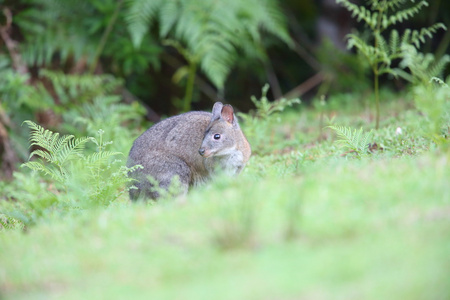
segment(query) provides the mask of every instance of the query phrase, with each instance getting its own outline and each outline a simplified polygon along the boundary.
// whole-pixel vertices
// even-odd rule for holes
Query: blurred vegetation
[[[375,128],[379,129],[380,113],[379,84],[379,76],[385,74],[390,74],[398,76],[404,73],[397,69],[392,67],[393,61],[400,59],[406,56],[406,52],[411,48],[419,48],[425,41],[426,36],[430,38],[440,29],[446,30],[446,26],[442,23],[433,24],[426,28],[416,29],[412,30],[408,28],[401,35],[397,30],[393,29],[385,33],[389,28],[397,24],[401,24],[420,12],[423,7],[429,4],[425,1],[420,1],[409,6],[402,6],[406,2],[402,0],[381,1],[375,0],[371,0],[367,2],[368,9],[363,5],[359,6],[354,4],[347,0],[338,0],[337,3],[342,4],[359,21],[363,21],[371,37],[370,41],[373,45],[369,44],[361,34],[348,34],[348,48],[354,47],[358,50],[358,54],[368,61],[373,73],[374,81],[374,90],[376,109],[376,124]],[[401,66],[408,67],[407,62],[410,60],[403,60]],[[440,74],[443,69],[439,69],[435,71]],[[383,38],[383,32],[384,34],[390,38]],[[446,64],[440,64],[443,68]]]
[[[107,128],[114,128],[115,133],[106,131],[107,139],[113,140],[125,131],[113,124],[125,122],[128,128],[136,127],[136,133],[162,117],[193,109],[209,109],[214,101],[226,101],[244,112],[256,108],[250,98],[258,93],[264,84],[269,83],[268,99],[293,99],[301,96],[304,104],[314,103],[330,95],[347,94],[352,102],[362,102],[369,106],[372,93],[371,80],[379,78],[370,74],[370,66],[380,65],[380,69],[394,72],[399,78],[381,76],[374,91],[377,96],[379,88],[409,90],[411,80],[428,81],[432,76],[444,80],[448,74],[450,31],[439,30],[431,32],[419,30],[437,24],[449,24],[450,4],[444,1],[391,2],[379,1],[372,14],[370,3],[358,2],[349,8],[361,22],[351,18],[350,12],[333,0],[311,1],[267,0],[254,2],[193,0],[189,1],[117,0],[2,0],[0,18],[0,77],[2,141],[2,169],[8,179],[16,165],[27,158],[26,131],[20,124],[26,119],[62,133],[88,135],[93,136],[108,121]],[[346,49],[346,37],[351,45],[373,42],[380,45],[372,50],[374,55],[358,56]],[[387,22],[376,22],[377,10],[385,6],[393,13]],[[408,43],[416,45],[415,49],[409,49],[400,37],[396,32],[404,32]],[[127,152],[123,143],[119,151]],[[391,33],[382,31],[389,26]],[[128,118],[131,122],[116,117]]]
[[[390,23],[390,32],[378,32],[375,46],[372,32],[356,19],[369,16],[370,2],[350,1],[360,10],[356,17],[333,0],[312,1],[104,0],[0,0],[0,229],[0,299],[51,298],[143,298],[223,299],[302,298],[335,299],[449,299],[448,281],[449,225],[450,97],[449,55],[450,31],[441,29],[399,46],[400,32],[417,32],[438,23],[450,25],[450,1],[395,1],[399,7],[421,7]],[[235,106],[254,154],[238,180],[221,177],[206,186],[195,188],[184,198],[167,197],[156,203],[129,203],[126,157],[134,139],[160,118],[192,109],[209,110],[217,99]],[[374,62],[386,71],[379,79],[379,129],[372,130],[378,118],[373,109]],[[360,48],[346,49],[360,40]],[[368,57],[357,55],[365,47]],[[383,0],[370,3],[390,4]]]

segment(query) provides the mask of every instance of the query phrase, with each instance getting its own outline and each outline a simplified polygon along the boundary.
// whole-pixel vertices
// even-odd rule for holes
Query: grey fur
[[[176,175],[181,185],[182,193],[187,193],[189,186],[201,184],[209,180],[218,167],[233,175],[239,174],[244,167],[251,154],[250,145],[239,127],[231,106],[223,106],[221,102],[216,102],[211,113],[203,112],[190,112],[169,118],[154,125],[136,139],[130,151],[127,166],[142,165],[143,169],[134,171],[129,175],[136,180],[134,184],[137,188],[130,190],[130,198],[136,201],[139,197],[157,199],[160,195],[153,188],[147,177],[150,176],[156,180],[161,188],[167,189]],[[230,117],[230,108],[231,110],[232,120],[225,120],[224,116]],[[217,134],[221,135],[219,141],[213,137]]]

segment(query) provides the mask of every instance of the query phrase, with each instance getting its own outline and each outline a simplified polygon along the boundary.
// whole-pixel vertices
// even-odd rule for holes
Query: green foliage
[[[276,120],[277,113],[284,111],[288,107],[301,103],[300,99],[297,98],[293,99],[287,99],[283,98],[272,102],[271,103],[267,97],[267,93],[269,89],[269,85],[267,84],[262,87],[262,94],[259,100],[252,95],[251,100],[256,108],[255,112],[252,114],[247,114],[239,113],[239,116],[243,119],[245,126],[245,133],[251,144],[253,152],[260,153],[267,146],[272,134],[272,127]]]
[[[437,146],[446,151],[450,150],[450,89],[448,85],[450,84],[450,76],[445,84],[440,78],[437,84],[433,80],[426,84],[418,85],[414,87],[412,91],[416,107],[424,116],[420,123],[422,134],[430,138],[435,142]]]
[[[41,80],[31,85],[28,76],[22,75],[8,68],[0,69],[0,92],[2,96],[1,108],[6,112],[13,124],[21,124],[24,119],[36,119],[36,113],[51,111],[54,120],[48,123],[60,132],[76,132],[80,135],[91,136],[95,135],[99,128],[109,128],[105,133],[107,140],[114,140],[119,151],[124,152],[128,151],[131,142],[127,138],[131,132],[138,131],[145,109],[136,102],[125,104],[122,100],[123,81],[111,75],[65,74],[59,71],[40,69],[39,76]],[[15,147],[22,159],[26,159],[28,155],[26,148],[26,134],[18,125],[11,128],[10,134],[15,143]]]
[[[123,83],[122,80],[118,79],[111,75],[106,74],[96,75],[85,74],[81,75],[75,74],[65,74],[60,71],[54,71],[42,69],[40,71],[40,77],[50,82],[55,93],[55,97],[65,109],[71,108],[84,103],[90,101],[96,97],[112,94],[122,87]]]
[[[63,1],[49,0],[39,0],[37,1],[27,1],[30,6],[16,16],[15,21],[25,38],[25,42],[21,46],[22,57],[28,65],[36,65],[41,66],[50,64],[55,54],[59,54],[61,62],[65,62],[72,57],[77,61],[85,56],[92,61],[97,38],[95,27],[90,28],[82,27],[91,21],[92,14],[85,0],[81,2],[68,0]],[[54,20],[64,20],[65,27]],[[81,34],[84,28],[87,31]],[[84,34],[87,32],[91,34]]]
[[[401,67],[406,69],[407,68],[410,70],[412,77],[410,80],[414,85],[429,85],[430,81],[434,78],[441,77],[445,68],[450,61],[450,56],[446,55],[442,56],[439,60],[436,60],[436,57],[431,53],[424,54],[417,51],[415,47],[411,45],[403,45],[402,51],[402,60],[400,64]]]
[[[55,62],[55,56],[61,65],[68,62],[85,62],[90,66],[95,67],[98,57],[102,54],[111,59],[113,67],[120,73],[129,75],[135,69],[140,74],[149,63],[155,66],[159,65],[159,60],[155,60],[160,52],[160,47],[147,36],[143,41],[145,48],[138,50],[130,48],[131,42],[124,25],[123,9],[119,10],[122,1],[110,0],[77,1],[69,0],[27,0],[28,7],[17,15],[14,20],[25,38],[25,42],[21,46],[21,53],[28,65],[47,66]]]
[[[383,32],[393,25],[407,20],[418,13],[424,7],[429,5],[426,1],[413,2],[412,6],[401,9],[405,4],[406,0],[394,0],[390,1],[382,0],[371,0],[367,1],[369,8],[351,3],[349,0],[337,0],[337,2],[349,10],[358,21],[363,21],[369,30],[371,40],[367,41],[358,34],[348,34],[348,47],[351,48],[355,47],[358,51],[369,63],[372,69],[374,76],[374,86],[376,110],[376,129],[379,128],[380,111],[379,106],[379,76],[385,74],[391,74],[395,76],[404,74],[395,68],[391,67],[393,61],[404,56],[403,48],[409,45],[413,45],[417,48],[424,43],[426,37],[432,37],[435,32],[440,29],[446,29],[445,25],[441,23],[435,24],[427,28],[423,28],[419,30],[406,29],[402,35],[395,29],[391,30],[389,34],[389,40],[384,39]],[[373,41],[373,45],[369,44]]]
[[[19,173],[15,173],[17,184],[21,182],[27,186],[24,191],[16,186],[11,187],[6,194],[8,198],[17,200],[8,205],[0,213],[19,220],[26,225],[31,225],[49,212],[65,213],[90,207],[106,206],[118,200],[128,189],[124,186],[133,180],[128,178],[128,174],[141,166],[126,168],[118,157],[122,156],[120,152],[107,151],[106,147],[112,142],[103,142],[103,130],[98,131],[98,139],[91,137],[76,138],[72,135],[61,136],[30,121],[24,121],[30,128],[30,145],[36,149],[30,153],[30,159],[35,157],[39,158],[22,164],[23,166],[44,175],[49,180],[43,180],[38,176],[32,176]],[[89,142],[94,143],[98,148],[93,152],[88,150],[85,145]]]
[[[327,126],[331,129],[337,134],[338,139],[336,140],[336,144],[345,149],[349,151],[352,151],[359,155],[358,157],[364,156],[368,154],[369,147],[371,140],[373,136],[373,132],[372,131],[365,133],[363,132],[363,128],[360,128],[359,130],[348,127],[340,126]]]
[[[283,98],[276,101],[270,102],[267,97],[267,93],[270,87],[268,84],[265,84],[262,89],[262,94],[259,100],[254,96],[251,97],[251,102],[255,105],[256,109],[254,116],[257,119],[265,119],[269,118],[278,112],[282,112],[287,107],[293,106],[295,104],[300,104],[301,102],[299,98],[289,99]]]
[[[9,59],[4,55],[0,53],[0,87],[1,101],[0,105],[14,118],[15,115],[25,114],[30,115],[30,111],[47,108],[51,105],[52,101],[42,84],[37,84],[33,86],[29,84],[30,78],[29,74],[24,75],[17,72],[12,69]]]
[[[357,93],[367,90],[370,86],[370,81],[366,74],[371,71],[368,62],[360,56],[347,51],[336,51],[336,47],[329,39],[325,39],[322,43],[321,47],[317,49],[317,57],[321,65],[321,70],[324,74],[324,82],[319,89],[317,93],[317,96],[334,94],[332,95],[339,95],[336,91],[342,92],[349,91],[347,92]],[[329,54],[333,52],[333,56]]]
[[[98,75],[91,75],[87,74],[79,75],[64,74],[60,72],[56,72],[47,70],[41,70],[40,75],[50,83],[55,94],[55,102],[49,106],[52,110],[61,115],[64,121],[63,128],[70,132],[79,131],[87,135],[95,135],[99,127],[109,128],[107,134],[109,139],[119,141],[120,137],[128,134],[127,131],[131,128],[135,129],[139,123],[142,116],[146,110],[135,102],[130,105],[122,103],[122,97],[123,81],[112,76],[106,74]]]
[[[6,186],[3,190],[3,195],[2,204],[0,207],[0,213],[14,223],[20,223],[22,227],[33,225],[44,219],[56,214],[70,211],[63,201],[58,199],[60,195],[59,192],[53,192],[55,188],[49,182],[41,180],[32,174],[24,172],[14,172],[14,181]]]
[[[417,51],[414,47],[409,45],[403,47],[403,59],[401,63],[402,66],[409,69],[412,75],[412,94],[416,107],[425,117],[420,121],[422,134],[431,138],[441,149],[448,150],[450,145],[449,140],[450,108],[450,89],[448,85],[450,77],[447,79],[447,83],[440,79],[446,66],[450,61],[450,56],[444,55],[438,61],[432,53],[424,54]]]
[[[85,135],[95,135],[99,128],[109,128],[104,134],[106,140],[114,141],[115,148],[124,153],[128,151],[132,141],[129,139],[130,133],[134,134],[138,134],[139,129],[142,117],[146,110],[140,104],[136,102],[129,104],[122,103],[120,97],[116,95],[103,95],[94,97],[92,101],[88,101],[65,111],[62,116],[66,122],[62,125],[67,132],[78,132]]]
[[[14,217],[9,217],[0,213],[0,232],[4,229],[23,229],[23,224],[19,221],[18,220],[13,218]]]
[[[267,32],[279,38],[287,44],[291,46],[291,41],[286,28],[286,21],[276,1],[271,0],[243,2],[235,0],[231,1],[210,1],[206,0],[186,1],[170,0],[166,1],[140,0],[127,0],[128,9],[127,14],[128,29],[136,46],[140,46],[142,40],[147,34],[151,25],[157,21],[159,26],[159,34],[162,39],[169,39],[177,41],[184,50],[179,52],[188,60],[189,64],[199,64],[201,69],[206,75],[218,88],[222,89],[226,78],[238,57],[243,54],[252,59],[265,59],[265,53],[262,44],[263,32]]]
[[[356,17],[357,21],[362,21],[374,31],[378,28],[382,31],[397,23],[401,23],[419,13],[422,7],[428,6],[427,1],[420,1],[412,6],[401,10],[398,9],[408,1],[404,0],[393,0],[389,1],[383,0],[371,0],[367,1],[370,8],[368,9],[364,6],[359,6],[348,1],[344,0],[338,0],[336,1],[352,13],[352,17]],[[414,0],[409,2],[415,3]]]
[[[47,130],[31,121],[25,121],[31,130],[30,135],[30,146],[38,149],[31,152],[29,159],[30,159],[34,156],[38,156],[51,165],[47,166],[42,160],[38,161],[30,161],[22,165],[36,171],[42,172],[58,182],[63,183],[67,180],[69,174],[67,167],[71,160],[77,159],[85,159],[83,152],[86,143],[93,138],[86,137],[75,139],[73,135],[67,135],[60,137],[58,133]],[[118,153],[112,153],[112,155],[116,155]]]
[[[211,298],[217,299],[308,298],[320,291],[320,298],[327,299],[360,297],[366,299],[399,299],[448,298],[448,213],[450,172],[448,154],[441,151],[429,151],[433,142],[418,130],[420,120],[428,118],[397,98],[382,104],[391,117],[384,120],[374,139],[385,149],[367,158],[364,151],[366,133],[353,129],[367,124],[370,120],[362,105],[346,110],[323,110],[326,115],[335,114],[335,124],[349,124],[343,138],[361,150],[360,159],[342,160],[328,130],[322,140],[317,140],[319,118],[317,111],[310,108],[299,111],[273,109],[265,94],[258,102],[260,120],[271,117],[270,130],[273,140],[260,146],[262,151],[254,153],[247,166],[238,179],[221,177],[207,185],[194,188],[185,197],[149,203],[129,203],[125,194],[114,200],[114,195],[124,192],[124,185],[114,182],[127,174],[120,164],[108,161],[97,164],[102,155],[92,155],[106,150],[110,145],[102,139],[107,133],[99,132],[95,142],[89,141],[81,154],[86,157],[92,156],[92,162],[81,158],[68,161],[68,181],[61,183],[24,168],[15,173],[15,180],[7,184],[1,182],[0,219],[0,264],[6,276],[0,276],[3,299],[25,298],[31,294],[49,298],[85,299],[101,295],[109,299],[147,297],[148,279],[152,277],[150,299],[188,299]],[[344,101],[353,95],[348,94],[341,97],[330,95],[330,103]],[[396,127],[402,127],[403,133],[397,134]],[[20,231],[24,223],[26,234]],[[88,145],[98,147],[94,152]]]
[[[352,299],[357,295],[368,300],[384,299],[411,300],[448,298],[449,241],[448,222],[448,183],[450,171],[448,158],[432,154],[414,158],[369,160],[336,160],[307,166],[300,175],[276,180],[270,176],[257,180],[247,177],[225,184],[218,183],[190,194],[183,205],[175,201],[148,205],[140,204],[111,206],[107,209],[87,210],[80,214],[49,218],[24,233],[8,230],[0,233],[0,263],[7,276],[1,276],[2,296],[5,300],[30,297],[30,293],[47,298],[88,299],[98,295],[110,299],[137,298],[168,299],[304,299],[318,294],[321,300]],[[287,213],[293,213],[293,201],[297,202],[298,215],[293,222],[298,233],[291,239],[284,239],[288,224]],[[225,244],[217,243],[218,236],[222,237]]]

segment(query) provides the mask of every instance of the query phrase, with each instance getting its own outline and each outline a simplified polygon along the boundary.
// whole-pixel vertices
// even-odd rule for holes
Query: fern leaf
[[[60,169],[54,167],[56,166],[48,165],[50,166],[45,165],[42,161],[40,162],[35,161],[31,161],[25,163],[20,166],[23,167],[27,167],[34,171],[41,172],[46,175],[57,181],[62,183],[64,182],[66,177],[65,177],[67,173],[63,173]]]
[[[433,54],[433,62],[431,66],[431,67],[428,68],[429,77],[432,78],[436,78],[439,76],[441,76],[447,66],[450,61],[450,57],[449,55],[445,55],[441,57],[442,58],[437,61],[435,59]]]
[[[389,49],[388,44],[384,38],[381,34],[375,34],[375,35],[377,42],[377,47],[374,47],[374,51],[376,55],[375,57],[376,61],[376,63],[383,63],[388,66],[390,66],[391,62],[391,58],[389,54]]]
[[[258,7],[261,11],[258,23],[261,27],[280,39],[285,42],[288,46],[292,47],[293,43],[287,30],[285,29],[287,28],[284,14],[282,12],[277,1],[261,1],[259,7]]]
[[[140,46],[143,38],[147,33],[149,29],[149,26],[156,17],[159,10],[163,2],[162,0],[141,0],[137,1],[127,1],[128,6],[127,19],[128,25],[128,29],[132,38],[133,43],[136,48]]]
[[[419,2],[413,6],[402,10],[396,11],[395,14],[391,15],[386,23],[387,24],[383,24],[383,29],[387,29],[386,28],[391,26],[409,19],[421,11],[419,10],[429,5],[426,1],[421,1]]]
[[[348,34],[350,35],[347,35],[348,40],[347,45],[348,49],[355,48],[370,62],[374,60],[375,49],[373,46],[369,45],[363,40],[355,34]]]
[[[160,37],[166,38],[170,31],[174,26],[180,14],[180,7],[179,3],[176,2],[178,1],[168,1],[166,4],[161,6],[159,19],[160,27]]]
[[[41,148],[33,151],[30,155],[30,158],[37,156],[42,158],[49,163],[55,165],[46,166],[42,161],[38,162],[29,162],[24,165],[32,169],[43,172],[44,174],[49,175],[53,178],[62,181],[66,173],[65,165],[67,162],[75,157],[81,157],[86,143],[93,139],[88,137],[75,139],[73,135],[66,135],[62,137],[59,137],[59,133],[54,133],[51,131],[46,129],[31,121],[24,121],[31,129],[30,137],[31,145],[35,145]]]
[[[369,145],[369,141],[371,140],[372,136],[372,131],[364,134],[362,127],[358,130],[356,129],[352,130],[351,128],[342,126],[328,126],[328,128],[332,129],[336,134],[338,138],[335,143],[340,146],[348,149],[354,151],[361,156],[367,154]]]
[[[450,56],[445,55],[438,60],[435,59],[434,55],[430,53],[426,54],[423,54],[417,51],[415,47],[411,45],[402,45],[402,60],[400,64],[401,68],[408,68],[416,80],[419,80],[421,83],[426,84],[429,82],[430,78],[440,76],[447,65],[450,61]]]
[[[356,18],[359,23],[362,19],[370,28],[375,28],[373,22],[373,18],[370,10],[368,10],[363,6],[359,6],[350,2],[347,0],[336,0],[336,3],[340,4],[346,8],[346,9],[352,13],[352,17],[356,17]]]
[[[389,41],[389,50],[391,54],[396,54],[400,52],[401,50],[400,43],[400,39],[399,34],[397,30],[392,30],[390,34]]]
[[[445,30],[447,29],[445,25],[441,23],[437,23],[427,28],[423,28],[419,30],[412,30],[411,33],[410,39],[408,44],[414,44],[418,49],[425,41],[425,37],[427,36],[431,38],[435,32],[436,32],[440,29],[444,29]]]
[[[31,131],[30,134],[30,146],[39,146],[47,151],[51,154],[55,153],[55,145],[61,144],[62,141],[66,141],[69,139],[73,138],[73,136],[64,136],[61,138],[59,138],[59,133],[55,133],[42,127],[35,123],[27,120],[23,122],[28,125]],[[32,153],[30,157],[35,154]],[[36,155],[43,154],[39,152],[40,153]]]
[[[74,158],[79,157],[83,157],[83,151],[85,148],[85,144],[90,141],[92,141],[92,138],[88,137],[85,137],[81,138],[73,139],[68,140],[68,142],[62,145],[60,148],[56,149],[57,159],[58,157],[58,164],[63,165],[68,161]]]
[[[55,161],[55,157],[50,152],[39,149],[38,149],[29,154],[29,159],[31,159],[35,155],[40,157],[41,158],[45,159],[47,162],[51,162]]]
[[[97,152],[90,155],[86,157],[86,161],[88,165],[92,166],[93,165],[97,165],[106,162],[108,159],[117,155],[122,155],[122,153],[121,152],[103,151],[101,152]]]
[[[55,155],[58,155],[61,151],[63,149],[74,139],[74,136],[72,135],[66,135],[61,138],[57,138],[57,135],[58,134],[54,134],[54,138],[55,137],[52,141],[49,149],[47,148],[49,152]],[[58,161],[61,161],[60,157],[59,159],[58,157]]]
[[[84,0],[80,1],[39,0],[30,2],[26,9],[17,15],[14,21],[19,26],[24,37],[24,41],[21,45],[21,53],[24,60],[30,65],[45,65],[50,63],[54,57],[55,53],[59,53],[59,60],[63,63],[70,58],[77,60],[84,56],[86,58],[91,59],[98,41],[91,32],[87,35],[84,29],[80,24],[79,16],[86,18],[92,16],[92,5],[88,5],[88,1]],[[67,24],[72,26],[61,27],[59,23],[53,20],[62,20]]]
[[[195,64],[199,64],[201,69],[218,88],[222,88],[225,80],[241,53],[254,56],[252,58],[263,60],[266,59],[264,51],[260,51],[262,35],[260,31],[266,31],[283,41],[291,47],[292,42],[288,32],[286,21],[276,0],[250,0],[245,3],[239,0],[221,1],[200,0],[192,1],[166,0],[128,0],[128,28],[136,44],[138,44],[154,20],[159,20],[160,36],[166,38],[177,41],[186,51],[182,52],[189,54],[186,58]]]
[[[389,1],[383,1],[382,5],[383,4],[385,6],[382,8],[388,10],[386,11],[392,10],[394,11],[401,7],[406,1],[407,0],[391,0]],[[379,1],[373,1],[371,2],[375,5],[372,5],[372,9],[376,9],[379,7],[380,3]]]
[[[440,85],[440,86],[445,88],[449,88],[449,85],[445,83],[442,79],[436,77],[432,77],[430,80],[430,82],[435,82]]]

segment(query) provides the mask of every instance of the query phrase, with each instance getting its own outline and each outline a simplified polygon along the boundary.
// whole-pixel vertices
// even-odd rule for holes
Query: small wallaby
[[[183,193],[187,193],[189,187],[201,184],[209,180],[217,169],[222,170],[231,175],[236,175],[240,173],[251,156],[251,147],[240,128],[232,106],[216,102],[213,107],[212,113],[196,111],[186,113],[169,118],[155,124],[136,139],[130,151],[127,166],[130,167],[138,164],[142,165],[144,169],[138,169],[129,175],[136,180],[133,184],[138,188],[130,190],[130,199],[135,200],[141,197],[156,199],[160,196],[148,179],[149,175],[159,183],[159,187],[168,190],[173,178],[177,176]]]

